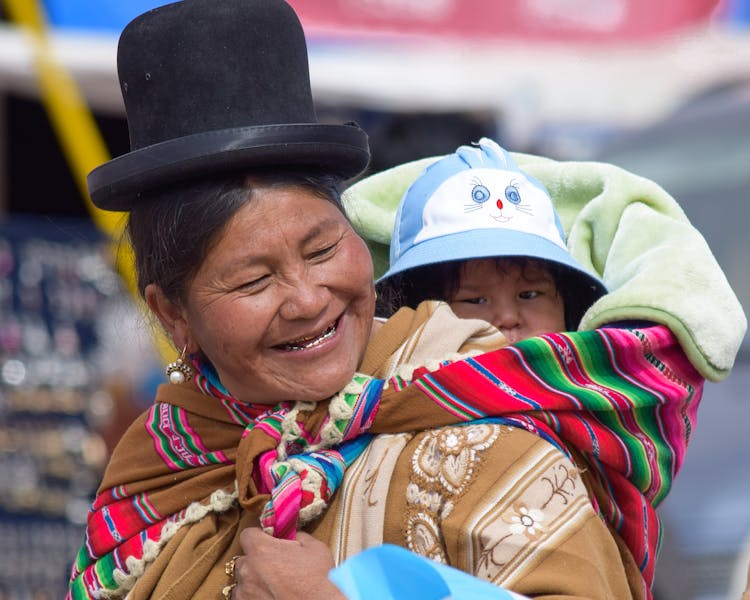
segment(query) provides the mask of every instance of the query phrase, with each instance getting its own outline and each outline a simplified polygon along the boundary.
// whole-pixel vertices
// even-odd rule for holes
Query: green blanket
[[[747,321],[740,304],[702,235],[689,221],[676,201],[656,183],[609,164],[590,162],[563,162],[525,154],[511,153],[519,167],[544,183],[551,195],[567,235],[568,247],[577,260],[600,276],[610,292],[595,303],[584,315],[580,328],[585,330],[622,320],[643,319],[666,325],[675,333],[689,359],[702,375],[712,381],[720,381],[729,374],[747,327]],[[369,244],[375,263],[376,275],[382,274],[388,266],[388,250],[398,202],[410,184],[428,164],[441,157],[431,157],[401,165],[366,178],[351,186],[344,194],[344,206],[354,226]]]

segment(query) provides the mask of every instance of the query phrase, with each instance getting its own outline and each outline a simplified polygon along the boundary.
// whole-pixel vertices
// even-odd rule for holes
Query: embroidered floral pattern
[[[412,457],[410,479],[407,489],[407,512],[405,518],[405,533],[409,549],[419,554],[441,562],[447,562],[440,526],[441,521],[450,515],[457,500],[465,491],[481,463],[481,452],[493,444],[500,434],[501,426],[492,424],[477,424],[468,426],[448,427],[428,432],[420,442]]]
[[[438,521],[434,515],[426,511],[417,511],[411,515],[408,538],[409,548],[416,553],[441,563],[447,563],[447,558],[444,549],[442,535],[440,534]]]
[[[556,497],[565,505],[574,497],[577,490],[578,472],[576,468],[571,465],[562,464],[558,464],[550,470],[549,474],[542,477],[541,480],[549,485],[550,489],[550,497],[542,506],[543,509],[550,504]]]
[[[566,531],[576,529],[582,521],[594,515],[593,507],[575,466],[563,455],[551,446],[537,446],[535,450],[524,457],[523,464],[516,465],[519,477],[509,477],[507,487],[498,490],[494,502],[490,498],[485,505],[477,506],[471,520],[481,524],[475,534],[472,569],[477,576],[502,585],[512,584],[517,574],[537,563],[557,544],[551,539],[567,536]]]
[[[421,442],[412,460],[412,470],[415,482],[422,482],[426,487],[439,489],[443,492],[454,496],[462,493],[466,485],[472,478],[479,460],[478,453],[487,448],[494,442],[498,434],[498,427],[489,423],[469,426],[444,428],[429,433]]]
[[[524,535],[530,539],[537,537],[544,529],[543,521],[545,521],[545,515],[543,511],[535,508],[528,508],[524,503],[519,503],[503,515],[503,520],[510,525],[509,529],[512,534],[517,535]]]

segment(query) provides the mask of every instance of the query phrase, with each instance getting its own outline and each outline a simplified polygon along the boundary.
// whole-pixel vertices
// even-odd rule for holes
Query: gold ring
[[[234,555],[230,560],[225,563],[225,572],[229,577],[233,579],[234,577],[235,566],[235,562],[241,555]]]
[[[232,584],[225,586],[222,590],[222,595],[226,600],[230,600],[232,591],[235,587],[237,585],[236,583],[232,583]]]

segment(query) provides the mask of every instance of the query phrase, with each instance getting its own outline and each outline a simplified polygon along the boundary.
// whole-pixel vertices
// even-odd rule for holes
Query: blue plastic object
[[[522,596],[509,592],[457,569],[432,561],[395,545],[385,544],[361,552],[347,560],[329,573],[329,579],[351,600],[522,600]]]

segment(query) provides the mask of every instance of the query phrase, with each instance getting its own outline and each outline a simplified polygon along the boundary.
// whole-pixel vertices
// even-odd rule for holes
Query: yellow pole
[[[94,206],[89,197],[86,180],[87,174],[95,167],[109,160],[110,155],[96,123],[74,79],[56,59],[47,32],[46,15],[37,0],[1,0],[4,4],[8,18],[25,32],[31,44],[42,100],[70,167],[80,193],[96,226],[109,237],[113,246],[113,260],[117,270],[132,295],[140,302],[140,297],[137,288],[132,250],[121,238],[126,220],[125,213],[103,211]],[[171,360],[174,350],[159,332],[156,342],[160,352],[166,360]]]

